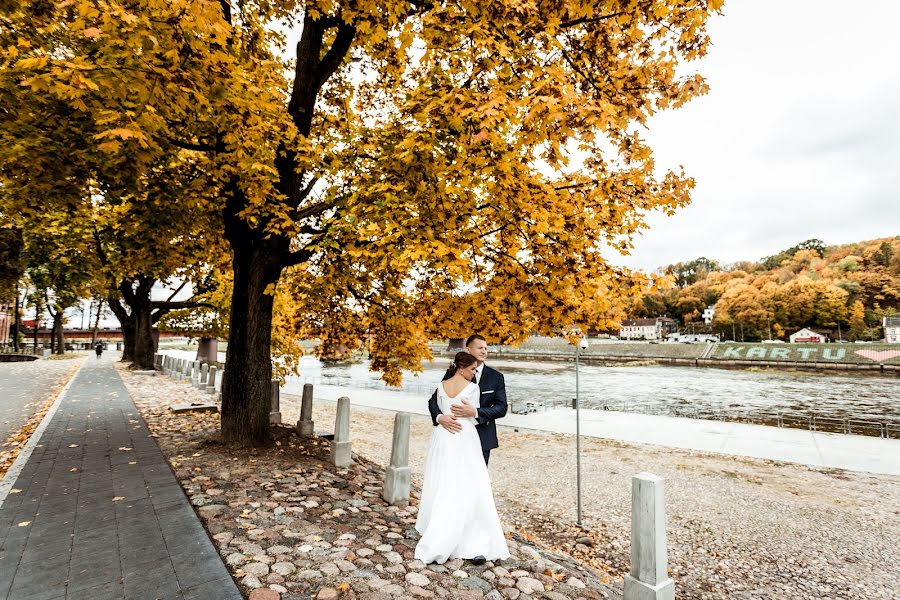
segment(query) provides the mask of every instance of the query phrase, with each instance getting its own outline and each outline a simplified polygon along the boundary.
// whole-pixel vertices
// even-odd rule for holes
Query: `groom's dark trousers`
[[[498,371],[485,364],[482,370],[481,377],[478,383],[480,390],[480,405],[476,419],[476,429],[480,438],[485,464],[489,461],[490,451],[499,446],[496,430],[495,420],[501,418],[506,415],[508,408],[504,376]],[[437,390],[429,400],[429,408],[434,425],[438,427],[437,418],[441,413],[437,400]],[[444,375],[443,380],[449,379],[452,375],[449,370]]]

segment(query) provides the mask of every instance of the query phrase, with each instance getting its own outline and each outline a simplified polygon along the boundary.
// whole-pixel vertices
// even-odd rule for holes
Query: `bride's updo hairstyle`
[[[455,356],[453,361],[450,366],[450,374],[451,376],[455,375],[458,369],[470,366],[477,362],[475,357],[467,352],[463,351],[459,351]]]

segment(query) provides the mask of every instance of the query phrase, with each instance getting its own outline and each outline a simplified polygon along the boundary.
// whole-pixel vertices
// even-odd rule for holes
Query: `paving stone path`
[[[242,597],[139,414],[113,366],[110,354],[98,361],[88,360],[76,376],[34,451],[0,507],[0,600],[106,599],[238,600]]]

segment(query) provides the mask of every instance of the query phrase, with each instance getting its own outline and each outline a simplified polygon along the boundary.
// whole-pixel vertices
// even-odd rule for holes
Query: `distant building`
[[[708,325],[713,322],[715,311],[714,305],[708,305],[701,315],[705,323]]]
[[[660,340],[665,338],[667,334],[676,331],[676,322],[672,319],[664,317],[659,317],[655,318],[648,318],[629,320],[623,321],[619,332],[619,339],[638,340]]]
[[[884,343],[900,343],[900,317],[883,317]]]
[[[827,342],[827,336],[823,333],[818,332],[808,328],[804,328],[788,336],[791,343],[823,343]]]

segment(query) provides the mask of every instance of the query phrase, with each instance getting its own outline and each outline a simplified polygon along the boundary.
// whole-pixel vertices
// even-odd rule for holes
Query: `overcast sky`
[[[712,46],[707,57],[695,64],[711,85],[711,92],[678,110],[655,116],[646,135],[655,151],[659,168],[683,166],[697,181],[691,205],[674,216],[651,215],[651,228],[638,239],[632,256],[612,261],[646,270],[702,256],[725,262],[760,259],[812,237],[831,245],[900,234],[900,37],[895,30],[900,18],[900,1],[882,0],[849,4],[832,0],[726,0],[724,15],[711,21]]]

